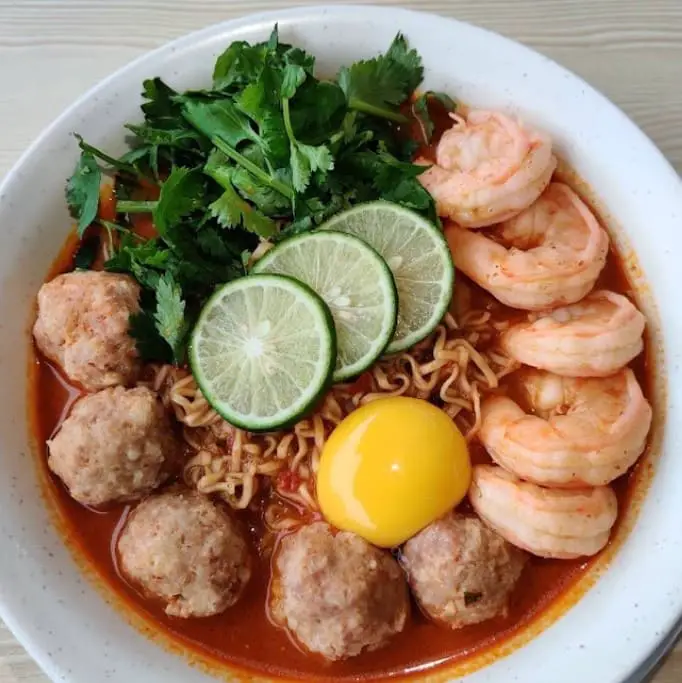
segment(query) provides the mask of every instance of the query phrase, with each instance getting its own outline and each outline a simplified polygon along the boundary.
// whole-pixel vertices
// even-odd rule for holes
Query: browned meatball
[[[359,536],[349,532],[333,533],[327,524],[320,522],[304,527],[282,539],[275,558],[271,589],[271,612],[275,621],[289,630],[302,646],[333,661],[355,656],[364,650],[373,650],[385,645],[392,636],[404,628],[409,612],[409,595],[402,571],[391,555],[371,545]]]
[[[147,594],[165,601],[166,614],[182,618],[211,616],[223,612],[238,600],[251,575],[251,557],[245,538],[239,526],[227,510],[196,491],[170,491],[162,494],[151,496],[139,504],[129,517],[117,543],[120,566],[124,574]]]
[[[180,463],[183,447],[164,408],[154,391],[143,387],[129,389],[114,387],[84,397],[77,401],[68,417],[52,440],[48,441],[48,466],[65,483],[72,497],[83,504],[98,506],[108,503],[135,500],[147,494],[164,482]]]
[[[59,364],[68,377],[90,391],[120,384],[129,384],[135,380],[140,368],[134,341],[129,335],[129,316],[139,310],[140,286],[128,275],[94,271],[66,273],[43,285],[38,294],[38,313],[33,332],[37,346],[45,356]]]
[[[450,513],[427,527],[407,542],[403,549],[401,561],[406,570],[411,588],[421,608],[428,616],[455,629],[507,614],[509,597],[524,567],[526,555],[490,529],[478,518]]]

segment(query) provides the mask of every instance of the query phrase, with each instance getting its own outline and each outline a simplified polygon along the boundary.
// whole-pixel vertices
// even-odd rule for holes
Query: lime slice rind
[[[351,235],[329,231],[306,234],[290,238],[268,252],[255,264],[252,273],[268,272],[287,275],[303,282],[316,292],[330,308],[337,332],[337,360],[333,379],[338,382],[357,376],[372,365],[382,354],[393,337],[397,320],[397,294],[391,271],[381,257],[363,241]]]
[[[347,233],[362,239],[384,258],[393,274],[398,292],[398,318],[394,338],[385,350],[387,354],[398,353],[411,347],[428,336],[445,316],[451,301],[454,283],[454,267],[448,246],[443,234],[436,226],[416,213],[398,205],[383,201],[376,201],[358,205],[331,218],[320,229]]]
[[[190,349],[190,362],[194,376],[203,394],[214,409],[231,424],[250,431],[273,431],[295,423],[312,408],[329,386],[336,357],[336,343],[333,320],[327,306],[310,288],[290,278],[273,275],[262,275],[236,280],[220,288],[205,305],[192,334]]]

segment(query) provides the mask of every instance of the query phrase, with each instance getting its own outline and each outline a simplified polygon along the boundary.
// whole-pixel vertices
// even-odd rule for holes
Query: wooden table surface
[[[0,0],[0,178],[6,173],[23,150],[50,121],[91,85],[137,56],[173,38],[206,25],[245,14],[292,4],[273,0],[35,0]],[[447,0],[375,0],[376,4],[399,4],[458,18],[478,24],[528,44],[578,73],[624,109],[659,146],[678,171],[682,173],[682,0]],[[0,622],[0,683],[48,683],[46,678]],[[654,683],[677,683],[682,681],[682,645],[669,658],[653,679]]]

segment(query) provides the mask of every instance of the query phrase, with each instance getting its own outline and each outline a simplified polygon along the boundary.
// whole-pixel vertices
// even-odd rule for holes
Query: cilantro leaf
[[[158,165],[159,159],[159,149],[158,145],[152,144],[140,144],[139,146],[131,148],[130,150],[120,157],[120,161],[130,165],[142,174],[144,168],[151,170],[155,180],[159,180],[159,169]]]
[[[191,169],[175,167],[161,188],[159,199],[153,211],[153,219],[155,227],[161,236],[168,237],[171,230],[186,216],[201,207],[205,197],[203,175],[199,169]]]
[[[217,149],[213,149],[202,171],[215,180],[221,187],[225,188],[232,183],[232,174],[234,166],[230,164],[230,160],[228,156]]]
[[[258,128],[259,136],[259,143],[265,156],[274,168],[288,162],[288,143],[280,103],[279,94],[283,86],[282,73],[277,67],[269,66],[261,72],[258,79],[245,88],[235,101],[237,107],[253,121]]]
[[[144,116],[144,122],[125,125],[135,135],[131,141],[132,148],[116,161],[121,164],[125,164],[128,168],[111,167],[141,177],[150,173],[158,181],[160,174],[160,168],[164,170],[175,165],[191,166],[197,163],[197,157],[207,153],[207,144],[205,139],[188,125],[182,116],[182,107],[183,97],[158,78],[144,80],[142,97],[145,100],[141,106]]]
[[[266,55],[269,48],[267,44],[260,44],[253,46],[244,41],[235,41],[217,58],[213,74],[213,86],[215,90],[227,90],[247,84],[257,78],[264,65]]]
[[[340,189],[337,193],[322,198],[316,197],[310,198],[296,205],[295,219],[283,228],[277,236],[280,240],[298,234],[309,231],[320,225],[333,215],[344,209],[350,208],[351,204],[349,194]]]
[[[265,240],[276,234],[277,228],[276,223],[256,209],[243,199],[237,193],[231,183],[225,185],[224,193],[208,207],[211,213],[222,227],[236,227],[241,226],[245,229],[256,234]]]
[[[241,254],[243,250],[238,248],[239,246],[232,238],[232,234],[216,227],[206,227],[197,234],[197,241],[201,249],[214,260],[229,265],[233,265],[236,261],[241,260]]]
[[[268,41],[252,45],[244,41],[235,41],[217,58],[213,74],[213,86],[215,91],[226,91],[232,93],[257,80],[267,64],[281,66],[283,62],[300,64],[312,73],[314,58],[301,50],[279,41],[278,25],[274,26]]]
[[[279,27],[277,23],[276,23],[273,28],[269,37],[267,44],[268,49],[272,51],[277,49],[279,45]]]
[[[73,173],[67,183],[66,190],[66,201],[72,216],[78,220],[77,231],[79,237],[83,236],[88,226],[96,219],[99,205],[99,196],[101,180],[101,171],[93,154],[83,151]]]
[[[320,171],[323,176],[334,167],[334,159],[328,147],[324,145],[313,146],[299,142],[296,138],[291,124],[289,99],[284,97],[282,101],[285,127],[290,144],[290,162],[292,174],[292,183],[296,191],[302,193],[307,189],[313,172]]]
[[[154,317],[157,329],[160,335],[168,344],[172,350],[174,361],[179,364],[183,362],[188,325],[185,315],[185,309],[186,305],[179,286],[171,274],[167,272],[159,280],[156,290],[157,301]]]
[[[183,106],[183,116],[197,129],[209,139],[218,136],[233,147],[245,140],[261,141],[259,137],[252,128],[249,120],[230,100],[217,100],[209,102],[205,102],[188,99]]]
[[[398,72],[400,72],[400,76],[404,81],[404,87],[401,97],[401,101],[405,101],[423,80],[424,70],[421,57],[415,49],[409,49],[408,43],[404,35],[398,33],[394,39],[384,58],[387,64],[386,69],[392,69],[395,73],[395,78],[398,79]]]
[[[151,290],[155,289],[163,271],[167,266],[170,256],[170,251],[162,245],[158,239],[136,242],[130,233],[124,235],[121,243],[116,251],[104,265],[105,269],[110,271],[131,273],[142,286]]]
[[[163,269],[169,261],[170,252],[162,246],[158,240],[154,239],[150,239],[133,246],[128,246],[127,248],[132,258],[147,267],[159,269]]]
[[[201,302],[214,291],[216,284],[227,282],[241,275],[237,256],[234,263],[227,264],[222,262],[218,263],[202,255],[199,249],[195,248],[190,251],[184,251],[173,254],[166,269],[177,281],[185,292],[191,293],[193,299]],[[196,242],[192,243],[196,248]],[[249,246],[253,249],[253,243]],[[236,234],[233,230],[232,234]]]
[[[398,203],[414,210],[428,214],[433,219],[435,215],[432,197],[416,178],[428,167],[401,161],[385,151],[362,150],[345,157],[343,161],[345,171],[363,180],[371,185],[382,199]]]
[[[196,148],[197,152],[200,152],[203,139],[197,132],[191,129],[178,127],[172,128],[158,128],[149,123],[140,125],[128,124],[124,127],[134,133],[139,142],[143,144],[179,147],[187,149]]]
[[[152,123],[146,122],[140,125],[129,124],[125,127],[135,134],[134,142],[136,146],[121,158],[139,169],[149,169],[158,181],[160,176],[159,166],[191,166],[201,162],[210,147],[210,143],[197,131],[189,127],[184,120],[180,120],[166,124],[159,121]],[[155,127],[161,125],[167,127]]]
[[[282,59],[285,65],[289,66],[294,65],[300,66],[304,70],[307,75],[312,76],[314,71],[315,61],[315,57],[312,55],[299,48],[286,45],[282,45],[286,48],[282,55]]]
[[[271,219],[267,217],[244,201],[241,212],[242,216],[242,227],[247,230],[257,235],[261,238],[266,240],[272,238],[277,232],[277,224]]]
[[[226,261],[232,260],[233,253],[226,246],[225,242],[221,237],[221,233],[215,228],[209,227],[200,231],[197,236],[197,241],[201,249],[209,255],[217,260]]]
[[[214,179],[223,189],[223,194],[209,206],[209,211],[221,226],[226,227],[242,226],[247,230],[256,234],[263,238],[269,238],[276,233],[277,227],[274,221],[266,216],[242,198],[235,189],[234,184],[239,169],[229,165],[227,157],[218,151],[213,151],[203,171]],[[241,176],[243,180],[245,171]]]
[[[180,114],[180,105],[175,101],[176,91],[163,82],[163,80],[158,78],[148,79],[143,82],[143,88],[142,97],[146,100],[141,106],[146,120],[161,119],[177,119]]]
[[[242,210],[245,204],[237,194],[231,184],[227,184],[223,193],[219,198],[209,205],[209,210],[212,215],[222,227],[228,228],[237,226],[241,224],[242,216]]]
[[[281,98],[291,99],[305,80],[307,76],[306,72],[303,67],[297,64],[290,64],[285,67],[280,92]]]
[[[308,78],[299,87],[290,102],[290,109],[291,125],[297,139],[307,144],[317,145],[327,142],[340,128],[347,112],[346,99],[343,90],[335,83]]]
[[[147,362],[152,361],[167,363],[173,362],[173,356],[172,351],[165,340],[161,336],[157,328],[153,312],[143,308],[141,311],[130,316],[129,323],[129,333],[131,337],[135,339],[137,351],[143,361]]]
[[[291,210],[291,201],[284,197],[270,186],[262,182],[240,167],[234,167],[231,173],[231,180],[233,185],[242,197],[252,203],[264,213],[270,216],[287,216]],[[287,176],[284,170],[280,169],[274,173],[276,178],[287,185],[291,185],[291,177]]]
[[[385,54],[375,58],[357,62],[349,68],[345,67],[339,71],[338,81],[346,96],[350,108],[397,122],[407,122],[407,118],[399,112],[399,105],[405,102],[423,79],[424,71],[421,58],[416,50],[408,48],[407,42],[402,34],[398,34]]]
[[[100,238],[96,235],[91,235],[82,240],[74,256],[74,268],[77,270],[86,270],[90,269],[96,258],[100,247]]]
[[[325,145],[315,146],[308,145],[292,140],[291,145],[291,163],[293,184],[295,189],[299,192],[304,192],[309,185],[311,174],[316,171],[326,172],[330,170],[334,167],[334,160],[332,154]]]

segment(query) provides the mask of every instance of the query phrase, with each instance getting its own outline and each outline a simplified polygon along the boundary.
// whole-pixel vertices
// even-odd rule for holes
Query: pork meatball
[[[226,509],[198,492],[180,490],[154,495],[141,502],[129,517],[119,537],[117,545],[120,568],[125,576],[150,596],[162,600],[168,615],[185,618],[211,616],[222,612],[236,603],[251,577],[251,558],[248,546],[240,527]]]
[[[509,597],[523,569],[527,556],[489,528],[478,518],[451,513],[431,524],[404,544],[401,559],[414,595],[422,610],[433,619],[455,629],[485,621],[494,617],[507,615]]]
[[[43,285],[38,294],[38,313],[33,332],[37,346],[46,357],[57,363],[71,380],[92,391],[120,384],[127,385],[135,380],[141,368],[134,341],[128,333],[130,315],[139,311],[140,286],[128,275],[94,271],[64,273]]]
[[[182,445],[165,410],[155,392],[143,387],[128,389],[118,386],[79,399],[57,433],[48,443],[48,466],[64,482],[72,497],[83,504],[93,506],[136,500],[152,491],[167,479],[178,467],[182,454]]]
[[[334,533],[327,524],[320,522],[304,527],[282,539],[275,557],[270,597],[271,614],[275,622],[284,627],[309,651],[323,655],[327,660],[339,660],[355,656],[364,651],[374,650],[386,644],[393,635],[403,630],[409,613],[409,596],[403,572],[390,554],[371,545],[359,536],[349,532]]]

